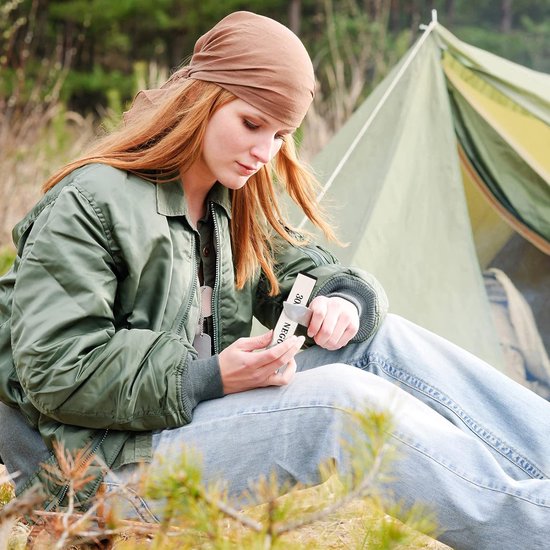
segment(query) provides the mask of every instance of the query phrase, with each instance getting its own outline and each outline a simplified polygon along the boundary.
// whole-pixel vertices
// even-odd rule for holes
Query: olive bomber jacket
[[[217,358],[199,359],[192,345],[199,314],[197,232],[189,225],[181,182],[155,184],[107,165],[91,164],[75,171],[49,191],[13,231],[18,253],[13,269],[0,279],[0,401],[21,410],[29,424],[38,430],[50,450],[57,441],[70,451],[87,448],[86,458],[96,478],[76,495],[83,507],[101,483],[101,469],[151,459],[151,431],[181,426],[191,422],[193,409],[200,401],[224,395]],[[277,273],[282,293],[270,298],[265,278],[260,274],[240,291],[235,286],[229,227],[231,213],[229,191],[218,183],[207,197],[214,225],[216,268],[213,298],[214,346],[216,354],[250,331],[253,315],[268,328],[274,326],[297,273],[309,273],[317,278],[314,294],[349,293],[361,302],[361,329],[354,339],[363,341],[375,333],[387,310],[386,296],[374,277],[358,269],[341,267],[330,253],[313,245],[281,247],[277,257]],[[51,480],[42,467],[23,489],[42,481],[48,494],[46,509],[64,504],[67,487]],[[53,452],[47,462],[55,465]]]

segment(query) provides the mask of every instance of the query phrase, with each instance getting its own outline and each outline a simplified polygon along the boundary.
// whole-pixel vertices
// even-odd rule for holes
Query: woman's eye
[[[246,128],[252,131],[258,130],[260,127],[260,125],[256,124],[245,118],[243,118],[243,123]],[[279,133],[274,136],[276,140],[279,140],[284,142],[286,138],[286,134],[280,133]]]

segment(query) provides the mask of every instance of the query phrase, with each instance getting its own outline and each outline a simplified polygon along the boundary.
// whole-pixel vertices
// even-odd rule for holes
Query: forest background
[[[247,2],[233,0],[0,0],[0,275],[14,259],[11,229],[41,195],[40,186],[55,169],[80,154],[94,137],[119,123],[122,115],[139,89],[158,86],[190,55],[196,39],[224,16],[235,10],[244,9],[272,17],[286,24],[301,37],[313,58],[318,80],[315,102],[298,134],[302,156],[310,160],[402,56],[420,34],[419,25],[431,21],[431,9],[437,9],[440,22],[460,39],[531,68],[550,73],[550,0],[251,0]],[[0,470],[0,502],[5,484]],[[391,528],[381,523],[380,533],[388,533]],[[371,534],[374,528],[371,521],[365,526]],[[319,530],[318,526],[313,533],[317,542]],[[305,548],[301,539],[296,547]]]
[[[191,54],[195,40],[225,15],[241,8],[272,17],[287,25],[302,38],[312,56],[319,81],[314,105],[299,133],[302,156],[310,160],[420,35],[419,24],[430,22],[432,9],[437,9],[440,22],[460,39],[539,71],[550,72],[550,0],[249,0],[40,0],[0,0],[0,193],[0,274],[12,256],[10,230],[40,196],[40,185],[57,167],[80,154],[94,136],[115,126],[139,88],[158,86]]]

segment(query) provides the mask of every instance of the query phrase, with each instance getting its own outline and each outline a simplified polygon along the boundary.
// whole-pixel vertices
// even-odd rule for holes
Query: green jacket
[[[180,181],[157,185],[136,176],[98,163],[75,171],[49,191],[13,231],[18,253],[13,269],[0,279],[0,400],[21,410],[31,426],[37,428],[50,450],[56,440],[73,452],[86,446],[88,459],[97,476],[77,495],[83,507],[101,482],[101,463],[113,468],[151,458],[151,431],[181,426],[191,422],[193,409],[200,401],[224,395],[217,358],[198,359],[192,344],[199,316],[198,265],[198,233],[187,223],[185,199]],[[345,292],[361,300],[361,329],[356,340],[370,338],[380,323],[387,308],[385,295],[373,277],[356,269],[342,268],[330,254],[316,246],[282,246],[276,262],[282,294],[271,298],[261,273],[241,290],[235,288],[229,224],[231,214],[229,191],[217,184],[207,197],[214,225],[216,268],[213,302],[214,344],[216,354],[240,337],[249,335],[253,315],[268,328],[274,326],[297,272],[308,272],[318,278],[313,295]],[[41,468],[22,490],[39,480],[48,488],[47,509],[64,503],[66,488],[52,482]],[[49,462],[56,463],[52,452]]]

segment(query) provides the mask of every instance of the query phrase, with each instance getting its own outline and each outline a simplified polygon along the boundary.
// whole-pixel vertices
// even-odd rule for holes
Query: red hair
[[[215,111],[236,98],[233,94],[213,83],[189,79],[172,94],[168,94],[162,103],[143,111],[118,130],[100,140],[85,156],[68,164],[47,180],[43,186],[44,191],[50,189],[75,169],[90,163],[102,163],[134,173],[157,184],[174,180],[200,157],[203,138],[208,122]],[[272,294],[278,294],[279,288],[274,271],[273,251],[270,243],[274,233],[293,245],[300,246],[304,241],[296,239],[286,228],[292,228],[281,212],[273,178],[282,185],[316,227],[322,230],[328,239],[336,240],[330,225],[324,220],[316,200],[317,182],[309,170],[298,161],[292,137],[288,137],[273,161],[251,177],[243,188],[232,192],[232,207],[231,236],[234,256],[237,288],[242,288],[261,268],[269,281]]]

